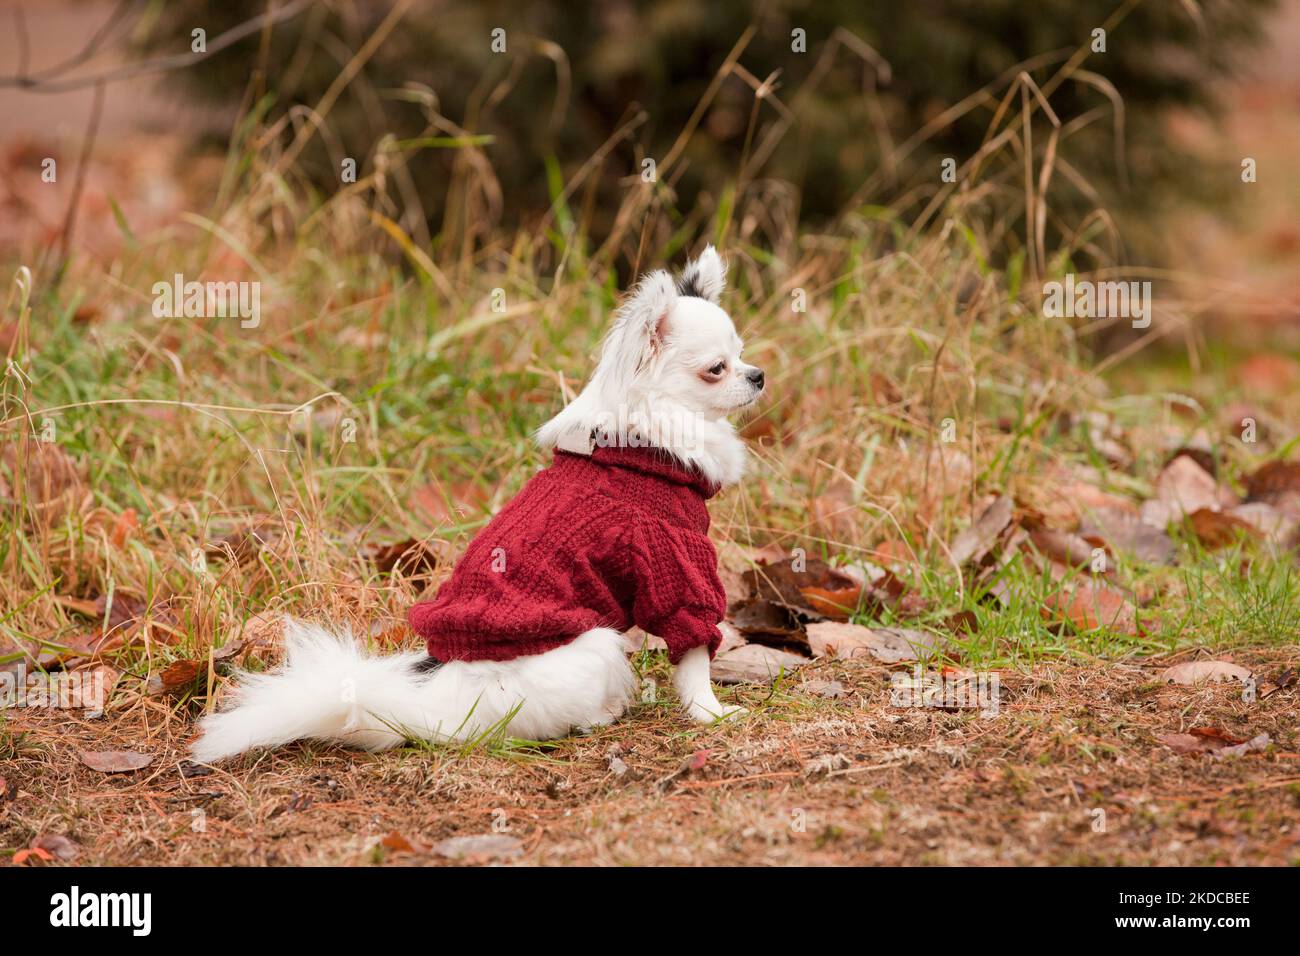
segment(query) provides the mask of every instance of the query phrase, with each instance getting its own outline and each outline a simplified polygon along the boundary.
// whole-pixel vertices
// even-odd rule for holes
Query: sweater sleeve
[[[717,627],[726,614],[725,593],[718,575],[716,552],[707,536],[652,519],[645,519],[631,527],[628,541],[635,591],[632,616],[638,627],[665,640],[671,662],[676,664],[689,649],[707,645],[711,657],[715,654],[723,636]]]

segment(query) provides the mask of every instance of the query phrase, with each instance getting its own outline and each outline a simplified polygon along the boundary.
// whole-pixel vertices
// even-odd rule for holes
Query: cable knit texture
[[[673,664],[694,647],[705,645],[714,654],[722,637],[717,627],[726,611],[725,593],[718,576],[716,552],[707,534],[710,523],[706,502],[719,488],[657,448],[597,448],[590,457],[556,450],[552,465],[534,476],[511,502],[477,535],[434,600],[413,605],[408,617],[412,627],[427,640],[429,653],[442,661],[505,660],[555,649],[595,626],[627,631],[634,624],[666,641]]]

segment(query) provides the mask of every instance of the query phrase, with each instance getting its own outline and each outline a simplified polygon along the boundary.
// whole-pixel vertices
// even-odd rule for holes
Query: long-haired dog
[[[713,721],[742,711],[721,706],[710,683],[709,662],[719,643],[725,600],[708,531],[707,497],[742,477],[747,451],[726,416],[756,401],[764,388],[764,372],[741,361],[742,341],[719,301],[725,286],[725,267],[711,245],[674,280],[665,270],[645,275],[617,312],[594,373],[582,393],[536,434],[554,458],[476,537],[435,599],[412,607],[409,622],[427,641],[427,651],[371,657],[348,635],[292,621],[286,628],[286,660],[272,672],[242,675],[230,706],[205,718],[192,754],[204,762],[308,738],[379,750],[410,740],[468,740],[495,729],[521,739],[549,739],[610,722],[622,714],[636,694],[636,679],[620,633],[635,625],[665,640],[674,669],[673,684],[685,710],[697,721]]]

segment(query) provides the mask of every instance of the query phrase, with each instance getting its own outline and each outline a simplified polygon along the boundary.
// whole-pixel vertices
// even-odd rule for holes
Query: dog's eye
[[[725,362],[719,362],[708,370],[710,375],[719,376],[725,371]]]

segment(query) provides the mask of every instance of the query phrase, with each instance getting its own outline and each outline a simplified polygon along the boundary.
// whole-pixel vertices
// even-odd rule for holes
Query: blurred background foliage
[[[574,171],[596,162],[575,203],[586,234],[598,241],[613,228],[620,194],[647,157],[662,160],[705,105],[667,178],[674,208],[711,214],[742,199],[776,233],[880,205],[905,224],[920,215],[940,187],[941,162],[948,156],[963,164],[984,144],[999,103],[1010,90],[1012,117],[1021,109],[1020,93],[1010,89],[1021,67],[1042,87],[1075,52],[1092,46],[1096,28],[1108,27],[1104,47],[1049,90],[1051,106],[1064,128],[1049,204],[1048,246],[1067,246],[1088,212],[1102,207],[1115,222],[1106,252],[1111,260],[1160,258],[1158,213],[1162,204],[1192,196],[1212,201],[1238,178],[1235,170],[1206,171],[1170,145],[1162,121],[1174,109],[1216,110],[1216,88],[1261,40],[1262,23],[1275,0],[1038,0],[923,0],[901,3],[852,0],[607,0],[578,4],[540,0],[528,3],[446,1],[417,3],[344,91],[300,165],[322,193],[339,189],[341,162],[351,156],[361,176],[383,160],[384,137],[404,155],[398,221],[418,238],[463,246],[492,231],[537,225]],[[331,0],[165,80],[181,97],[195,92],[234,111],[261,97],[266,123],[288,116],[278,135],[289,138],[392,7],[386,2]],[[266,10],[266,0],[176,0],[156,6],[135,34],[142,55],[186,49],[197,26],[211,37]],[[1024,192],[1023,158],[1000,149],[985,177],[995,191]],[[1010,245],[1023,235],[1023,205],[999,203]],[[741,67],[707,95],[719,69],[742,36]],[[506,52],[492,52],[492,30],[505,29]],[[1050,131],[1041,111],[1033,121],[1036,138]],[[794,30],[806,31],[806,52],[795,51]],[[469,175],[477,185],[470,193],[455,186]]]

